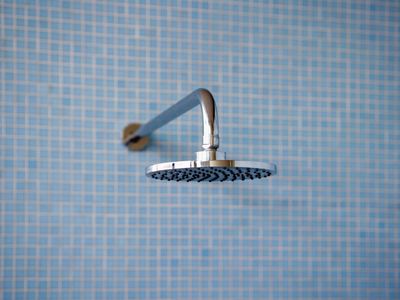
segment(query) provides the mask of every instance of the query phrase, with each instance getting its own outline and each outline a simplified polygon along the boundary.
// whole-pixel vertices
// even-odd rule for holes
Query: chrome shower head
[[[154,179],[170,181],[182,181],[189,182],[193,181],[198,182],[213,182],[217,181],[221,182],[228,181],[261,179],[276,174],[276,165],[257,162],[228,160],[209,160],[207,161],[184,161],[161,163],[149,166],[146,170],[146,176]]]
[[[145,124],[141,125],[136,123],[130,124],[125,127],[123,134],[123,143],[131,150],[142,150],[147,144],[149,139],[149,135],[154,131],[197,105],[201,106],[203,121],[203,132],[202,145],[203,151],[197,151],[196,160],[161,163],[149,166],[146,170],[146,176],[155,179],[171,181],[194,181],[198,182],[229,181],[266,178],[277,173],[275,164],[267,164],[258,162],[226,160],[225,153],[217,152],[219,145],[219,140],[218,117],[216,105],[213,97],[209,91],[205,89],[198,89],[193,92]]]

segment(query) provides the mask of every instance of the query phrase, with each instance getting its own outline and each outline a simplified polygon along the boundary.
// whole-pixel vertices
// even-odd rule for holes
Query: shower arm
[[[212,153],[215,153],[219,146],[219,136],[218,115],[215,101],[211,93],[207,89],[201,88],[194,91],[163,112],[158,115],[145,124],[141,125],[137,124],[130,124],[124,129],[123,142],[130,150],[141,150],[147,144],[149,135],[157,129],[163,126],[198,105],[201,107],[203,124],[203,130],[202,147],[204,151]]]

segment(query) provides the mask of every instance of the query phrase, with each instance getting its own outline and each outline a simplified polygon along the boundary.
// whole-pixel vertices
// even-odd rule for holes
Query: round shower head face
[[[256,162],[225,160],[211,160],[209,161],[184,161],[163,163],[152,165],[146,169],[146,175],[154,179],[170,181],[180,181],[189,182],[193,181],[198,182],[232,181],[239,180],[243,181],[248,179],[252,180],[266,178],[277,173],[275,165]]]

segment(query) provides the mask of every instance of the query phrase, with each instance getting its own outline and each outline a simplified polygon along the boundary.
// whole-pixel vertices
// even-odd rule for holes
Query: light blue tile
[[[399,6],[396,1],[368,4],[352,1],[279,2],[155,1],[95,3],[75,1],[5,1],[2,6],[4,40],[0,46],[4,93],[1,109],[4,126],[0,155],[3,172],[0,218],[6,226],[0,230],[2,260],[5,277],[3,299],[104,299],[108,298],[241,299],[297,298],[398,299],[398,216],[399,114],[399,51],[396,42]],[[237,184],[196,185],[153,182],[142,174],[145,166],[157,162],[190,158],[199,146],[201,128],[198,109],[154,133],[150,149],[139,153],[126,152],[120,141],[122,127],[129,122],[145,122],[198,86],[210,88],[216,98],[220,112],[221,142],[229,157],[263,161],[275,160],[280,174],[268,181]]]

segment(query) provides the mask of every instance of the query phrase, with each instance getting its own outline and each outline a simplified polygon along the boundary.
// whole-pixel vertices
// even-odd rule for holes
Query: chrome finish
[[[219,138],[218,115],[215,101],[211,93],[207,89],[200,88],[191,93],[163,112],[142,126],[134,133],[123,139],[123,143],[127,146],[132,143],[137,143],[140,139],[149,135],[154,131],[188,111],[194,107],[200,104],[202,113],[203,125],[203,129],[202,148],[205,150],[216,150],[219,146]]]
[[[199,182],[206,181],[210,182],[217,181],[222,181],[249,180],[265,178],[276,174],[276,166],[273,164],[267,164],[258,162],[227,160],[208,160],[206,161],[183,161],[162,163],[149,166],[146,170],[146,176],[150,177],[154,179],[172,181],[184,181],[188,182],[193,181]]]
[[[225,160],[226,158],[226,153],[224,152],[219,152],[215,150],[206,150],[204,151],[200,151],[196,152],[196,160],[199,161],[222,160]]]
[[[219,141],[218,115],[215,101],[210,92],[205,89],[197,89],[157,116],[144,125],[132,124],[128,125],[124,130],[123,139],[124,144],[131,150],[140,150],[147,144],[149,135],[154,131],[164,125],[196,106],[200,104],[203,122],[203,132],[202,145],[203,151],[196,152],[196,160],[192,161],[183,161],[163,163],[157,164],[150,166],[146,169],[146,176],[155,179],[173,181],[206,181],[210,182],[215,181],[229,181],[266,178],[277,173],[276,165],[258,162],[227,160],[225,152],[218,152]]]

